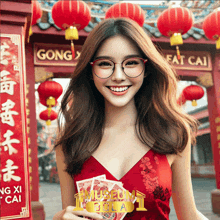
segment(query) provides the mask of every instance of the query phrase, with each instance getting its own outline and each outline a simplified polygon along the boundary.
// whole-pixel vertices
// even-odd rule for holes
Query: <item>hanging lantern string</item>
[[[71,40],[71,47],[72,57],[74,60],[75,56],[75,52],[73,40]]]
[[[176,46],[177,55],[177,59],[180,60],[181,58],[180,53],[179,46]]]

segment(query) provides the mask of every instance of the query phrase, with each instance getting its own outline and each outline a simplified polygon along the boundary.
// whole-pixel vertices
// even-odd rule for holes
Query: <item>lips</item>
[[[131,87],[131,85],[129,86],[107,86],[107,87],[113,95],[120,96],[121,96],[127,93],[129,88]]]
[[[122,92],[128,90],[129,87],[131,87],[131,85],[126,85],[124,86],[107,86],[107,89],[108,87],[111,91],[116,92]]]

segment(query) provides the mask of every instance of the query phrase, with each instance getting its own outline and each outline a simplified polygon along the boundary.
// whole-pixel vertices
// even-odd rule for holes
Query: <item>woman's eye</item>
[[[139,62],[135,60],[130,60],[132,61],[128,61],[124,64],[127,66],[138,65],[139,63]]]
[[[104,61],[103,61],[99,63],[98,62],[98,66],[103,67],[111,67],[112,66],[111,63]]]

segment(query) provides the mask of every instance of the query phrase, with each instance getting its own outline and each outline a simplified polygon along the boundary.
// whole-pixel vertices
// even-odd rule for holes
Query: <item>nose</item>
[[[120,63],[116,63],[118,64],[115,64],[115,67],[113,71],[112,78],[113,81],[121,81],[126,80],[126,76],[124,72]]]

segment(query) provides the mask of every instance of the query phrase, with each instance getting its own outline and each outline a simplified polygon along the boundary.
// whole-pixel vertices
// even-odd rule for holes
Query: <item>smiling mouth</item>
[[[112,91],[117,92],[121,92],[125,91],[130,87],[132,86],[119,86],[121,87],[113,86],[107,86],[107,88],[108,88]]]

